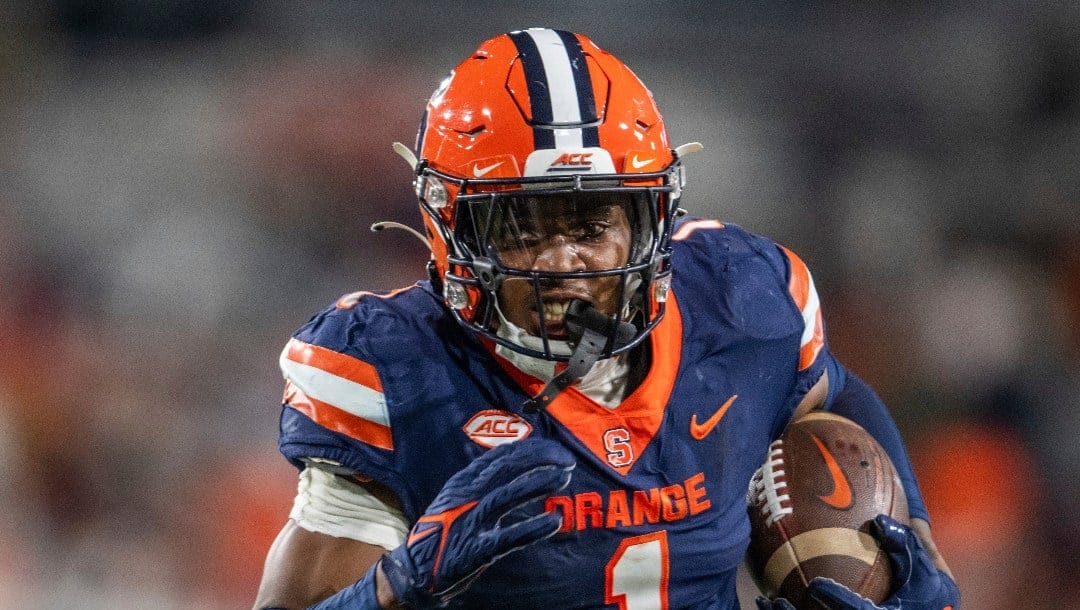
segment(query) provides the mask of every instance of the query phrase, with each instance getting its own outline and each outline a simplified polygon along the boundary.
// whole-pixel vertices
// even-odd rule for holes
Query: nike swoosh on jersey
[[[501,161],[488,166],[483,167],[475,166],[474,164],[473,173],[475,177],[482,177],[504,163],[505,162]]]
[[[696,413],[692,415],[690,423],[690,434],[696,440],[702,440],[712,431],[736,399],[738,395],[732,395],[713,415],[703,423],[699,424],[697,420]]]
[[[816,436],[811,435],[825,461],[829,475],[833,482],[833,492],[827,495],[819,495],[819,498],[827,504],[838,509],[848,508],[852,502],[852,491],[845,476],[834,457],[824,444]]]
[[[652,158],[642,160],[635,156],[631,158],[631,164],[634,169],[639,169],[648,165],[655,160]]]

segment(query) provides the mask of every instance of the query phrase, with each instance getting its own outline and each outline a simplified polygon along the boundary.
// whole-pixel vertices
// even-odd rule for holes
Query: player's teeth
[[[565,316],[569,303],[567,302],[553,302],[544,304],[544,316],[547,321],[561,321]]]

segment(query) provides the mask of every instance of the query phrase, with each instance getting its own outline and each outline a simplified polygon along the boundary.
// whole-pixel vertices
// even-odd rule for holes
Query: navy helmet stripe
[[[597,100],[595,96],[586,55],[577,36],[570,32],[557,30],[534,29],[509,33],[518,51],[529,95],[535,149],[593,147],[599,147]]]
[[[523,31],[517,31],[509,34],[518,49],[525,75],[530,100],[534,139],[534,149],[549,149],[555,147],[555,139],[553,130],[541,128],[536,125],[551,124],[553,117],[552,105],[548,90],[546,73],[540,52],[531,36]]]
[[[587,59],[576,36],[570,32],[559,30],[555,31],[562,41],[567,52],[578,97],[578,101],[581,119],[582,123],[597,123],[599,118],[596,111],[596,104]],[[598,128],[593,125],[582,129],[583,146],[590,147],[599,147]]]

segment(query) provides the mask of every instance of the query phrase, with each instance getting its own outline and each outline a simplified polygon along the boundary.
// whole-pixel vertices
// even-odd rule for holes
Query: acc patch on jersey
[[[532,432],[532,426],[526,420],[515,414],[497,409],[489,409],[478,412],[463,425],[463,430],[471,440],[484,447],[490,448],[524,439]]]

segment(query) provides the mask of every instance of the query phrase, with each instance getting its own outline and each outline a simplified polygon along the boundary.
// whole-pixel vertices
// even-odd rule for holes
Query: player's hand
[[[837,610],[932,610],[955,609],[959,607],[960,597],[959,589],[950,576],[937,569],[918,537],[910,528],[884,515],[878,515],[870,529],[892,561],[894,593],[878,606],[831,579],[819,577],[812,580],[807,591],[810,595],[827,607]]]
[[[542,505],[526,505],[555,493],[567,485],[576,462],[567,450],[553,441],[542,439],[528,439],[493,448],[449,479],[425,513],[413,527],[405,543],[384,556],[381,567],[398,601],[410,607],[440,606],[463,591],[485,568],[504,555],[553,535],[561,525],[562,517],[553,512],[542,512]],[[512,519],[503,519],[513,511]]]

